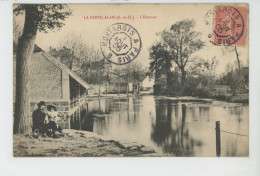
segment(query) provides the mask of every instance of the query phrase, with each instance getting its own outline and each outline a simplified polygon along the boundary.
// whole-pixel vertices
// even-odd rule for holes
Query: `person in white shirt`
[[[58,111],[57,113],[56,108],[54,105],[48,105],[47,108],[48,112],[47,110],[47,119],[48,129],[51,129],[52,130],[52,134],[50,134],[54,137],[58,137],[57,136],[55,133],[56,131],[60,131],[58,132],[62,133],[62,128],[57,124],[59,123],[57,123],[60,118],[58,115]]]

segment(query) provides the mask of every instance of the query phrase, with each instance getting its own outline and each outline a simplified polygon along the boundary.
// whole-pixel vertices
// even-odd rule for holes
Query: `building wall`
[[[155,83],[154,84],[154,79],[153,78],[149,78],[149,76],[148,76],[143,80],[142,85],[142,87],[145,88],[152,88]]]
[[[41,53],[34,53],[32,56],[31,61],[29,64],[29,73],[30,91],[29,89],[30,97],[31,101],[46,100],[54,100],[59,99],[57,100],[67,99],[68,95],[65,95],[65,92],[70,93],[63,90],[62,89],[62,79],[65,80],[64,85],[66,84],[66,75],[62,77],[62,71],[52,63],[45,58]],[[16,56],[14,52],[13,61],[13,92],[14,96],[13,97],[15,98],[16,76]],[[67,85],[69,81],[67,79]]]
[[[40,53],[34,53],[31,59],[31,61],[29,65],[30,81],[30,96],[32,101],[35,100],[59,100],[63,99],[62,92],[62,71],[56,66],[52,63]]]
[[[67,72],[63,71],[62,72],[62,86],[61,84],[62,88],[61,90],[62,92],[62,99],[65,100],[70,101],[70,85],[69,74]]]

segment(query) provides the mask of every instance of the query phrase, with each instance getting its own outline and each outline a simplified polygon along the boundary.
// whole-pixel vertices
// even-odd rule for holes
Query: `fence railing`
[[[84,96],[80,98],[75,98],[70,101],[70,108],[73,108],[80,105],[82,102],[86,102],[84,101],[86,100],[88,96]]]
[[[240,136],[249,137],[249,135],[241,134],[227,131],[223,130],[220,129],[220,121],[216,121],[216,153],[217,157],[220,157],[221,155],[221,132],[229,134],[236,135]]]

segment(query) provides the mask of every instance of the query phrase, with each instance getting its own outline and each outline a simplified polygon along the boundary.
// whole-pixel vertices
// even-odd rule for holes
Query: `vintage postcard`
[[[13,113],[13,157],[22,157],[166,157],[249,157],[249,4],[236,3],[238,4],[13,4],[13,11]]]

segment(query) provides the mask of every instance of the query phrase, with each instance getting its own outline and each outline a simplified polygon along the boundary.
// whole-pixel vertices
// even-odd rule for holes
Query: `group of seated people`
[[[38,108],[38,109],[34,111],[32,115],[33,119],[33,132],[38,134],[38,133],[42,136],[58,137],[56,133],[57,131],[61,133],[62,133],[62,129],[57,123],[58,119],[59,121],[58,112],[56,111],[56,107],[53,105],[48,105],[47,108],[47,112],[45,112],[46,105],[44,101],[42,101],[37,104]]]

